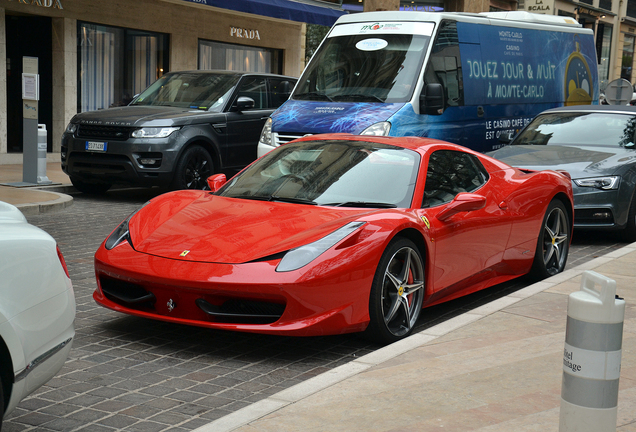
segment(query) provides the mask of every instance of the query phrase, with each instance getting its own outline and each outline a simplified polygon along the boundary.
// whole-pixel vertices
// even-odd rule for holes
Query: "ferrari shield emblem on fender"
[[[184,250],[180,255],[180,257],[184,257],[190,253],[190,250]]]
[[[167,307],[169,312],[173,312],[172,311],[175,307],[176,306],[172,299],[170,299],[167,303]]]
[[[427,228],[428,229],[430,229],[430,223],[426,216],[421,216],[421,220],[423,221]]]

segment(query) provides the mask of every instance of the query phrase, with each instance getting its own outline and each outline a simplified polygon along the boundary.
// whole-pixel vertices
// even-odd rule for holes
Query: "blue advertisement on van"
[[[598,103],[599,94],[594,35],[569,18],[555,17],[564,24],[529,24],[519,20],[508,20],[452,14],[422,14],[422,18],[430,18],[432,22],[388,21],[367,21],[336,24],[302,75],[290,99],[271,116],[259,144],[259,152],[307,134],[338,133],[431,137],[457,143],[479,151],[489,151],[501,146],[501,138],[513,135],[541,111],[558,106]],[[443,109],[427,111],[423,101],[431,85],[442,86]],[[521,12],[523,18],[535,15]]]

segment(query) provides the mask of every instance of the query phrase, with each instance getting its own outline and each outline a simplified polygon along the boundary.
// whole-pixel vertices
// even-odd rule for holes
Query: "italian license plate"
[[[86,151],[99,152],[103,152],[107,151],[107,142],[86,141]]]

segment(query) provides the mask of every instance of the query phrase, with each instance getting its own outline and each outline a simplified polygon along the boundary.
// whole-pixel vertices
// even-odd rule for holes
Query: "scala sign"
[[[554,10],[554,0],[526,0],[525,5],[525,10],[529,12],[535,13],[546,14],[552,15]]]

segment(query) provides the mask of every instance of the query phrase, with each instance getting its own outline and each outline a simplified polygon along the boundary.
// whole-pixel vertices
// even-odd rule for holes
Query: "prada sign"
[[[260,35],[258,30],[252,29],[247,29],[236,27],[230,26],[230,37],[261,40]]]
[[[52,8],[63,9],[61,2],[61,0],[8,0],[11,1],[17,1],[18,3],[42,7]]]

